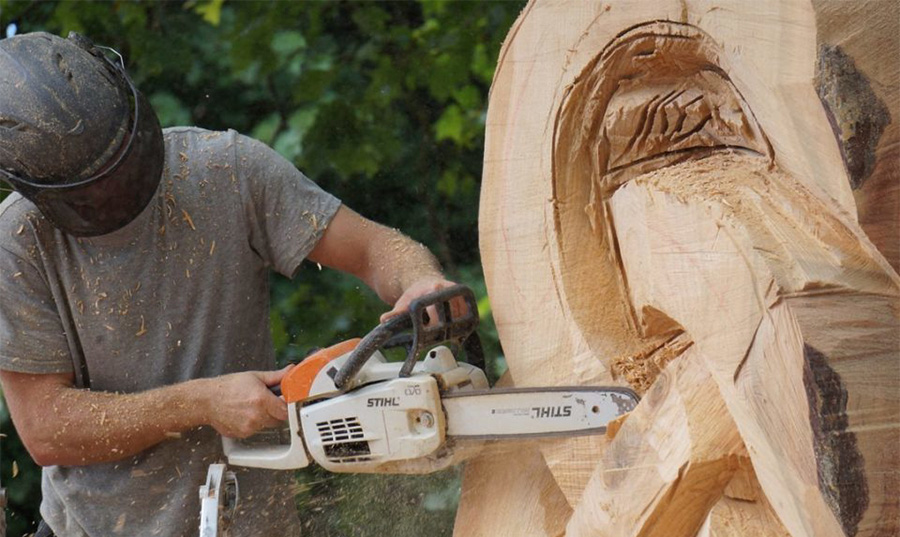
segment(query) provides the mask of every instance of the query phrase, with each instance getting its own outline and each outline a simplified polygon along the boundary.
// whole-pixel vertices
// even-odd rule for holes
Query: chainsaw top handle
[[[399,377],[409,377],[421,352],[432,346],[446,342],[464,344],[468,363],[484,369],[484,356],[476,330],[479,320],[474,293],[466,285],[455,285],[417,298],[411,302],[407,313],[392,317],[369,332],[352,352],[343,366],[334,376],[334,385],[343,390],[377,349],[406,345],[408,349],[407,356],[400,371]],[[463,298],[467,310],[461,315],[454,317],[449,303],[456,298]],[[430,319],[426,309],[433,306],[438,319]]]

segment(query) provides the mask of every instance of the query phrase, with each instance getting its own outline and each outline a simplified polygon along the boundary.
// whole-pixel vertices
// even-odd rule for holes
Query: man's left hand
[[[437,291],[454,286],[457,284],[440,277],[426,277],[418,280],[408,287],[399,298],[394,305],[393,309],[381,315],[380,320],[383,323],[390,318],[408,311],[410,303],[418,298]],[[451,303],[451,311],[454,318],[461,316],[466,312],[466,306],[465,301],[460,298],[455,298]],[[429,315],[436,320],[436,312],[429,310]]]

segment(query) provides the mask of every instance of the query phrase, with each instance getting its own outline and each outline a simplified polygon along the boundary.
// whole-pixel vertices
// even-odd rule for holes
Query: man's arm
[[[393,305],[393,309],[382,316],[382,320],[406,310],[413,299],[454,284],[446,280],[436,259],[426,247],[397,231],[366,219],[343,205],[335,215],[322,237],[308,257],[312,261],[356,276],[373,289],[384,302]]]
[[[134,394],[119,394],[93,391],[74,388],[72,374],[28,374],[0,370],[0,382],[17,431],[33,459],[41,466],[58,465],[76,466],[119,460],[138,453],[181,432],[203,425],[211,425],[223,435],[241,438],[249,436],[265,428],[276,426],[288,418],[285,402],[272,394],[267,387],[279,383],[285,370],[269,372],[246,372],[205,379],[199,379]]]
[[[15,426],[31,456],[40,465],[84,465],[119,460],[138,453],[183,431],[208,423],[225,436],[242,438],[287,420],[286,404],[266,387],[279,383],[287,369],[274,372],[245,372],[208,379],[199,379],[135,394],[117,394],[76,389],[71,374],[27,374],[0,370],[0,379]],[[410,302],[420,296],[454,284],[445,279],[435,258],[425,247],[396,231],[368,220],[342,206],[309,257],[313,261],[356,276],[377,292],[380,298],[394,307],[383,319],[407,309]]]

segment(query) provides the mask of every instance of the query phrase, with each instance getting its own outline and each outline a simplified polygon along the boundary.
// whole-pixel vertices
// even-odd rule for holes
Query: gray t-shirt
[[[189,380],[241,371],[274,369],[275,363],[269,328],[269,268],[291,278],[320,237],[341,203],[320,189],[268,147],[234,132],[212,132],[192,127],[165,130],[166,167],[155,198],[134,221],[116,232],[93,238],[76,238],[55,230],[30,202],[13,193],[0,206],[0,369],[38,374],[73,372],[73,355],[85,360],[92,390],[131,393]],[[204,483],[209,463],[223,461],[219,437],[211,427],[202,427],[165,441],[137,455],[117,462],[77,467],[47,467],[43,469],[41,514],[60,537],[98,536],[196,536],[199,524],[199,486]],[[292,473],[241,469],[238,474],[242,502],[233,535],[300,535],[290,482]]]

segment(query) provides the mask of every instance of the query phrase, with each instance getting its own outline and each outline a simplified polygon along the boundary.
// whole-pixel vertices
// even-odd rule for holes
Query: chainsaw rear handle
[[[333,379],[336,387],[342,389],[349,384],[363,366],[379,348],[408,344],[407,356],[399,373],[399,377],[409,377],[421,352],[427,348],[443,342],[464,342],[468,363],[484,369],[484,358],[479,339],[475,329],[479,322],[477,306],[473,292],[465,285],[455,285],[420,297],[411,302],[407,314],[392,317],[369,332],[351,353],[344,365],[335,375]],[[453,317],[450,302],[457,297],[462,298],[466,305],[466,312],[461,316]],[[426,309],[435,306],[437,317],[430,326],[426,326]],[[406,330],[411,330],[411,337],[396,337]]]

